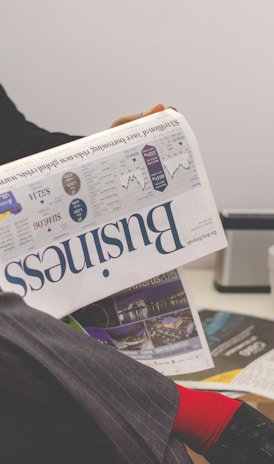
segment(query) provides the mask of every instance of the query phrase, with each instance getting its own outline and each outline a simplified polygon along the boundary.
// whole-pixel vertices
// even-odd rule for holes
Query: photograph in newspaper
[[[274,321],[236,313],[203,309],[199,314],[215,366],[200,372],[194,372],[176,377],[176,381],[180,381],[195,388],[203,388],[221,390],[244,391],[268,397],[274,399]]]
[[[86,334],[95,338],[100,342],[120,351],[168,376],[205,369],[213,366],[212,361],[197,311],[191,305],[179,274],[177,270],[173,270],[120,292],[112,296],[91,304],[65,317],[64,321]]]
[[[60,318],[84,306],[131,286],[223,248],[227,244],[220,218],[211,191],[196,139],[183,115],[170,109],[135,121],[1,166],[0,174],[0,285],[4,290],[19,293],[28,304]]]

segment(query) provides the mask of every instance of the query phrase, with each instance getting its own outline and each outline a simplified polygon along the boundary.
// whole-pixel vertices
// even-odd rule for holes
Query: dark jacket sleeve
[[[48,149],[80,138],[81,137],[57,132],[49,132],[26,120],[25,116],[17,109],[15,105],[10,99],[2,86],[0,84],[0,144],[1,164],[2,164]]]
[[[178,406],[179,398],[178,391],[174,382],[150,368],[78,331],[61,321],[27,306],[19,296],[9,293],[0,293],[0,403],[2,425],[0,438],[2,462],[46,463],[50,462],[75,463],[88,462],[122,464],[191,464],[191,460],[187,454],[182,443],[172,432],[172,427]],[[80,453],[85,450],[86,458],[81,460],[80,454],[75,458],[72,447]],[[21,433],[14,433],[18,427]],[[101,442],[105,450],[103,456]],[[47,459],[48,455],[57,459]],[[107,449],[111,455],[106,457]],[[85,418],[80,412],[85,411]],[[21,459],[15,460],[16,454]]]

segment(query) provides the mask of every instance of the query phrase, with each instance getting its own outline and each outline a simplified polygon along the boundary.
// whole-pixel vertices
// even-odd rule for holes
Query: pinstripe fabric
[[[181,442],[172,435],[171,431],[178,404],[178,395],[176,386],[168,379],[143,365],[132,360],[125,355],[103,345],[50,316],[26,306],[21,298],[15,295],[2,293],[0,297],[0,338],[1,360],[0,366],[1,446],[0,454],[6,451],[6,459],[3,464],[15,463],[14,459],[20,454],[20,463],[36,464],[73,463],[122,463],[141,464],[160,463],[173,464],[177,463],[190,464],[191,462]]]

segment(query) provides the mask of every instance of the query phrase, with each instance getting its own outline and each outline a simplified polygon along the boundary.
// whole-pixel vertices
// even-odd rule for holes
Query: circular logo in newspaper
[[[63,175],[62,180],[63,187],[65,191],[68,195],[75,195],[80,189],[81,184],[80,179],[75,173],[71,172],[68,172]]]
[[[73,221],[78,222],[82,222],[85,218],[87,214],[87,207],[84,201],[80,199],[75,199],[70,203],[69,210],[69,214]]]

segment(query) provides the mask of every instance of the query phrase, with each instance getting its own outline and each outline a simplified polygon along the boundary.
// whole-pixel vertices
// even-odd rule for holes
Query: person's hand
[[[133,121],[142,117],[150,115],[157,112],[162,111],[167,108],[162,104],[157,104],[149,110],[145,112],[141,113],[134,114],[122,116],[114,121],[111,125],[110,128],[115,127],[124,124],[128,122]]]

